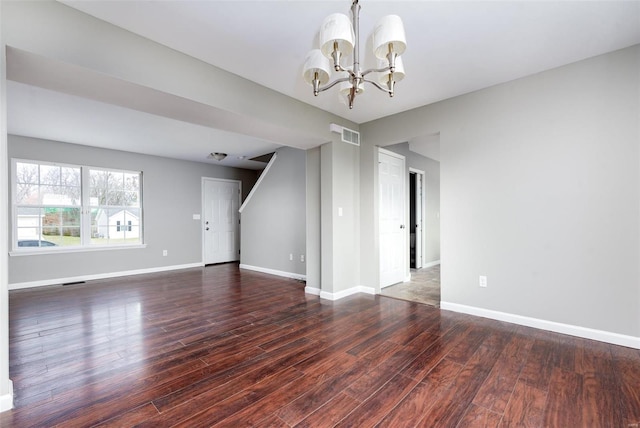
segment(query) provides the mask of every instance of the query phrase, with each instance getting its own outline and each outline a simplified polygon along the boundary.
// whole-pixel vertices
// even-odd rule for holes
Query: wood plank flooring
[[[16,409],[0,414],[0,427],[163,427],[253,426],[264,427],[608,427],[636,428],[640,426],[640,351],[450,312],[408,301],[359,294],[332,303],[304,293],[303,283],[239,269],[235,263],[210,267],[10,292],[10,375],[14,383]]]

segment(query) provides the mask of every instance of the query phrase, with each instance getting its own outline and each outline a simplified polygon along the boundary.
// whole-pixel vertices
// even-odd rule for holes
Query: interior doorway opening
[[[416,169],[410,168],[409,179],[409,232],[410,236],[409,243],[409,260],[411,269],[418,269],[422,268],[423,264],[424,244],[425,240],[424,233],[424,214],[425,212],[423,192],[424,186],[424,172]]]
[[[440,303],[440,164],[439,151],[440,142],[439,133],[416,138],[408,142],[386,146],[385,149],[402,154],[407,159],[404,180],[406,184],[403,204],[406,208],[406,241],[403,252],[407,276],[404,281],[381,289],[380,295],[422,303],[438,307]]]

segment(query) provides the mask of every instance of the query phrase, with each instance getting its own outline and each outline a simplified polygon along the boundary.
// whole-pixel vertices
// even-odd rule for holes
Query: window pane
[[[44,165],[40,165],[40,184],[56,185],[60,184],[60,166]]]
[[[61,187],[61,192],[70,200],[72,205],[81,205],[81,187],[62,186],[64,187]]]
[[[108,186],[110,191],[122,191],[124,188],[124,183],[123,179],[124,175],[125,174],[117,172],[113,172],[111,173],[110,173]]]
[[[124,176],[124,189],[125,191],[134,192],[139,192],[139,174],[131,174],[125,173]]]
[[[39,204],[62,204],[64,199],[64,195],[59,195],[58,192],[59,186],[40,186],[40,197]]]
[[[43,241],[40,246],[80,246],[81,244],[80,232],[79,228],[63,228],[63,234],[59,235],[51,235],[43,237]]]
[[[140,243],[139,209],[128,209],[114,208],[112,209],[98,209],[92,210],[92,233],[91,244],[107,244]]]
[[[62,214],[61,212],[62,220],[62,224],[65,226],[73,226],[79,228],[81,224],[81,213],[79,208],[62,208]]]
[[[81,184],[81,172],[80,168],[62,167],[61,170],[61,185],[71,187],[75,187],[80,188]]]
[[[17,207],[16,226],[17,231],[16,235],[19,243],[23,240],[38,240],[41,236],[41,226],[43,211],[41,208],[35,208]]]
[[[39,187],[37,184],[21,183],[16,183],[16,203],[23,205],[39,205]]]
[[[120,191],[109,191],[108,194],[107,201],[107,205],[114,206],[120,206],[125,205],[124,202],[124,192]]]
[[[44,210],[44,216],[42,220],[42,238],[58,246],[72,246],[81,244],[80,232],[81,216],[80,208],[54,207],[46,207]]]
[[[33,247],[72,246],[81,244],[80,208],[54,207],[33,208],[23,207],[18,207],[16,221],[17,223],[16,232],[18,247]]]
[[[37,164],[17,162],[16,165],[16,183],[26,183],[35,184],[39,183],[39,169]]]
[[[139,193],[137,192],[125,192],[123,196],[123,205],[125,206],[134,207],[138,207],[139,205]]]
[[[90,197],[92,206],[104,205],[106,204],[107,194],[108,186],[107,188],[108,175],[106,171],[96,170],[90,170]]]

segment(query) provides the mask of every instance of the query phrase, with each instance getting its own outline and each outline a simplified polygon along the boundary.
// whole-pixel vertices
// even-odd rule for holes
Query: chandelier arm
[[[368,69],[364,71],[361,73],[363,77],[373,72],[383,72],[390,71],[390,67],[388,65],[387,67],[376,69]]]
[[[349,68],[345,68],[338,64],[337,68],[334,69],[338,72],[347,72],[351,77],[355,77],[355,74],[353,70]]]
[[[365,82],[370,83],[372,84],[380,90],[387,93],[391,96],[393,96],[393,91],[388,90],[390,89],[385,88],[378,83],[377,82],[365,79],[362,80]]]
[[[322,92],[332,88],[333,87],[339,83],[347,81],[351,80],[350,79],[349,77],[345,77],[336,80],[330,83],[323,87],[319,87],[318,90],[318,92]]]

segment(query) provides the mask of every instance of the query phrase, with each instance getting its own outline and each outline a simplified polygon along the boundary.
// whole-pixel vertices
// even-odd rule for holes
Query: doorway
[[[405,207],[407,225],[404,251],[406,267],[404,282],[381,288],[380,295],[422,303],[438,307],[440,303],[440,176],[439,145],[439,135],[431,137],[389,146],[385,149],[400,153],[406,158],[407,167],[403,174],[406,185],[406,192],[402,202]]]
[[[409,218],[409,257],[411,269],[419,269],[423,267],[424,242],[425,242],[424,229],[424,223],[425,203],[424,192],[425,172],[417,169],[409,168]]]
[[[241,197],[241,181],[230,180],[202,178],[202,195],[203,217],[202,221],[203,231],[203,261],[205,265],[210,264],[238,261],[240,253],[239,226],[239,208]]]

